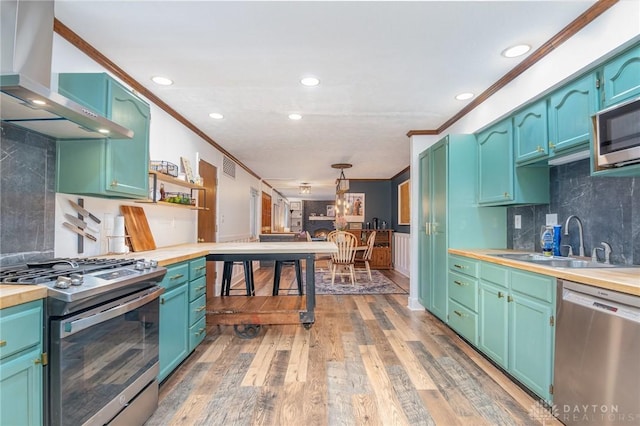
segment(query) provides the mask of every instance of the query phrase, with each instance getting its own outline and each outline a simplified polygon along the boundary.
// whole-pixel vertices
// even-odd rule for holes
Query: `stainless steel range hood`
[[[134,133],[130,130],[59,94],[50,90],[54,8],[53,0],[37,1],[19,0],[1,0],[0,5],[2,46],[0,62],[2,66],[0,78],[0,115],[3,122],[8,122],[59,139],[96,139],[108,137],[118,139],[132,138]]]

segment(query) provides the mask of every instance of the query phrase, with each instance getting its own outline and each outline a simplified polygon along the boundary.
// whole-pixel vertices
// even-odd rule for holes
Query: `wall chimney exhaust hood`
[[[2,48],[0,62],[2,66],[0,78],[0,112],[1,120],[59,139],[99,139],[107,137],[118,139],[129,139],[133,137],[133,131],[121,126],[61,95],[50,90],[54,10],[54,1],[2,0],[0,4]]]

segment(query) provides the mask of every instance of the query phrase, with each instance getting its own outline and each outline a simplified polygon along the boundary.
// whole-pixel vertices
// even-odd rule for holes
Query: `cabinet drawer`
[[[40,345],[42,334],[42,323],[43,319],[42,302],[39,300],[0,310],[0,359],[10,356],[35,345]]]
[[[463,305],[475,312],[477,312],[478,304],[478,279],[463,275],[453,271],[449,271],[448,280],[448,293],[450,298]]]
[[[189,329],[189,352],[193,351],[204,339],[206,335],[206,318],[203,317],[193,325]]]
[[[192,325],[200,319],[205,316],[206,304],[206,299],[204,295],[195,300],[189,303],[189,324]]]
[[[478,277],[478,261],[462,257],[456,256],[449,256],[449,268],[453,271],[473,277]]]
[[[168,267],[167,272],[165,276],[159,285],[166,289],[170,289],[179,285],[187,282],[189,278],[189,266],[187,263],[183,263]]]
[[[205,276],[206,272],[206,261],[204,257],[202,258],[196,259],[189,262],[190,273],[189,278],[191,280],[201,277]]]
[[[489,263],[483,262],[480,265],[480,279],[488,281],[501,286],[507,289],[508,283],[508,275],[509,271],[507,268]]]
[[[514,270],[511,274],[511,289],[516,292],[533,297],[546,302],[552,302],[555,291],[555,278],[551,277]]]
[[[206,293],[206,277],[201,277],[189,283],[189,301],[193,301]]]
[[[477,346],[477,330],[478,318],[477,314],[473,312],[461,305],[450,299],[448,311],[449,311],[449,326],[474,345]]]

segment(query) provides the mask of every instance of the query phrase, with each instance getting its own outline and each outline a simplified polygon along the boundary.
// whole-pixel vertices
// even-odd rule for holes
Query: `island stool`
[[[230,296],[231,284],[233,268],[234,264],[238,264],[242,263],[244,267],[246,294],[248,296],[255,296],[255,290],[253,276],[253,269],[251,261],[234,262],[232,261],[224,261],[221,291],[221,296]],[[232,289],[236,291],[240,289]]]
[[[279,292],[280,286],[279,288],[280,280],[281,276],[282,266],[290,265],[295,267],[296,279],[297,283],[298,295],[304,295],[303,287],[302,274],[300,260],[296,259],[297,260],[276,260],[275,263],[273,289],[272,295],[277,296]],[[289,290],[290,288],[286,289]]]

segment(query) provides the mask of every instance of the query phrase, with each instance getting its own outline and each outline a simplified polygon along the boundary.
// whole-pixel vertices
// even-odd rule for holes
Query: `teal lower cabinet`
[[[42,301],[38,300],[0,310],[0,340],[2,344],[0,348],[0,425],[41,425],[43,421],[43,395],[42,330],[43,312]]]
[[[479,324],[478,339],[478,348],[520,382],[540,397],[547,401],[552,400],[553,360],[555,313],[555,296],[556,280],[552,277],[527,272],[486,262],[480,262],[479,302],[478,317]]]
[[[164,280],[159,284],[165,288],[165,293],[160,296],[160,325],[159,348],[159,362],[160,366],[158,380],[162,381],[189,355],[189,345],[187,331],[189,327],[189,288],[188,283],[189,273],[188,262],[169,266]]]
[[[159,360],[160,366],[159,381],[163,380],[203,341],[206,334],[205,314],[206,306],[206,262],[204,257],[179,263],[167,267],[167,273],[160,285],[165,288],[165,292],[160,298],[160,349]]]
[[[449,326],[474,345],[478,346],[478,281],[477,277],[478,271],[478,261],[450,255],[449,260],[448,283],[448,322]]]

